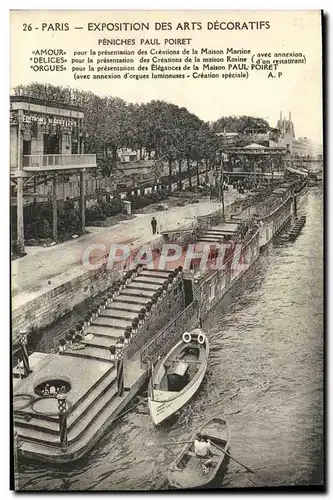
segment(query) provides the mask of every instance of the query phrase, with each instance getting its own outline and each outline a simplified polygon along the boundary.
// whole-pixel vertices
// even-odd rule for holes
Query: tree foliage
[[[118,97],[106,96],[102,97],[86,91],[59,86],[34,82],[25,86],[21,85],[15,88],[15,95],[26,95],[42,99],[72,104],[82,107],[84,112],[83,134],[86,153],[96,153],[98,165],[106,176],[110,175],[118,160],[118,148],[130,148],[140,152],[140,158],[144,150],[149,156],[153,154],[157,162],[167,161],[169,165],[169,171],[170,183],[173,165],[176,161],[180,173],[185,163],[191,186],[191,166],[194,161],[197,165],[204,160],[208,166],[214,164],[221,148],[216,133],[225,131],[245,133],[252,132],[266,132],[270,126],[264,119],[245,116],[238,117],[234,116],[222,117],[214,123],[206,123],[185,108],[163,101],[155,100],[142,104],[136,104],[128,103]]]
[[[230,116],[226,117],[222,117],[214,123],[214,128],[215,132],[227,132],[250,133],[252,132],[257,133],[264,133],[268,131],[269,127],[269,123],[265,120],[261,118],[246,116]]]

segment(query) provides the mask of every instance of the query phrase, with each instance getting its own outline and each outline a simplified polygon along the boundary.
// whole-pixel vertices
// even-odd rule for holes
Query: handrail
[[[10,98],[10,102],[20,102],[34,104],[38,104],[44,106],[53,107],[62,109],[66,109],[74,111],[82,112],[83,114],[84,108],[81,106],[76,105],[63,101],[55,101],[47,99],[42,98],[38,98],[26,95],[11,95]]]
[[[96,165],[96,154],[52,154],[48,155],[23,155],[23,167],[33,167],[54,166],[77,165],[88,165],[92,164]]]
[[[271,212],[265,216],[260,219],[263,221],[264,221],[270,218],[271,217],[278,211],[289,201],[293,198],[292,197],[290,194],[282,203]]]
[[[185,316],[190,313],[191,317],[194,311],[195,305],[195,301],[193,301],[162,329],[159,334],[152,339],[148,345],[147,345],[141,350],[140,355],[141,361],[142,363],[146,362],[148,358],[152,360],[150,351],[152,347],[156,346],[161,339],[163,340],[163,351],[167,350],[171,342],[168,343],[164,337],[167,332],[168,336],[168,339],[174,343],[174,338],[170,333],[170,328],[177,323],[177,321]],[[163,354],[161,351],[159,354]],[[181,337],[181,333],[179,336]]]

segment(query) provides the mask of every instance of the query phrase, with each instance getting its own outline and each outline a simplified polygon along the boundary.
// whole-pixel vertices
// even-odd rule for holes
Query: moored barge
[[[184,331],[196,326],[198,316],[203,320],[211,310],[241,278],[259,257],[260,252],[284,226],[294,213],[297,202],[307,184],[303,182],[297,186],[286,183],[273,191],[265,200],[257,201],[247,206],[235,204],[223,220],[222,209],[213,214],[198,218],[197,225],[186,237],[177,228],[185,246],[192,242],[199,246],[210,245],[213,250],[224,244],[223,256],[212,250],[209,261],[210,266],[203,268],[194,260],[190,269],[183,269],[179,266],[165,270],[137,268],[126,274],[118,283],[111,286],[110,290],[90,319],[83,326],[78,339],[66,340],[60,345],[57,353],[44,355],[33,367],[29,367],[23,331],[21,363],[15,368],[14,402],[13,409],[17,448],[20,454],[30,459],[62,463],[79,459],[89,451],[122,413],[147,379],[149,372],[148,367],[167,352],[181,337]],[[175,235],[167,234],[164,242],[169,242]]]

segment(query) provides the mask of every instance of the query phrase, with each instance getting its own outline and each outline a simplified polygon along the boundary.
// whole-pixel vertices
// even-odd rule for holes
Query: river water
[[[231,454],[256,472],[250,475],[237,463],[230,461],[225,475],[221,480],[221,487],[292,486],[319,485],[323,480],[323,230],[323,192],[321,187],[310,188],[298,213],[307,214],[307,221],[296,242],[270,246],[247,273],[241,286],[233,292],[233,298],[218,306],[211,312],[204,325],[210,339],[211,351],[207,375],[197,395],[172,422],[160,429],[154,427],[148,415],[143,393],[136,400],[137,408],[124,416],[98,444],[87,459],[62,469],[25,464],[20,464],[19,488],[26,490],[154,490],[166,488],[166,468],[181,449],[181,445],[161,446],[164,441],[188,439],[200,425],[214,415],[223,413],[227,418],[231,433]]]

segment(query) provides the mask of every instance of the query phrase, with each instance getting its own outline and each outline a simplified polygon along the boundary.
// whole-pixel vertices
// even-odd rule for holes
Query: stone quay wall
[[[50,325],[68,313],[77,305],[104,292],[110,287],[112,283],[120,279],[124,271],[123,262],[109,270],[106,263],[96,270],[85,270],[82,265],[73,271],[60,276],[52,280],[53,283],[47,291],[42,290],[29,300],[19,304],[20,296],[14,297],[12,307],[12,338],[14,343],[18,333],[21,329],[35,329],[43,328]],[[153,250],[162,248],[162,235],[151,243]],[[58,285],[55,281],[59,281]]]
[[[111,270],[104,265],[95,270],[85,270],[82,266],[61,275],[52,280],[53,284],[48,289],[29,294],[29,299],[23,298],[18,295],[12,299],[12,336],[14,343],[20,329],[39,329],[49,326],[72,310],[77,305],[88,299],[106,291],[113,282],[120,278],[123,272],[123,263],[118,266],[114,266]],[[222,208],[212,214],[200,217],[186,224],[180,228],[162,234],[152,242],[146,241],[152,245],[152,250],[161,249],[163,244],[169,241],[176,241],[181,244],[187,245],[193,236],[195,230],[207,228],[218,224],[222,219]],[[237,201],[227,206],[225,211],[226,217],[242,210],[242,201]],[[143,245],[142,244],[133,247],[133,251]]]

